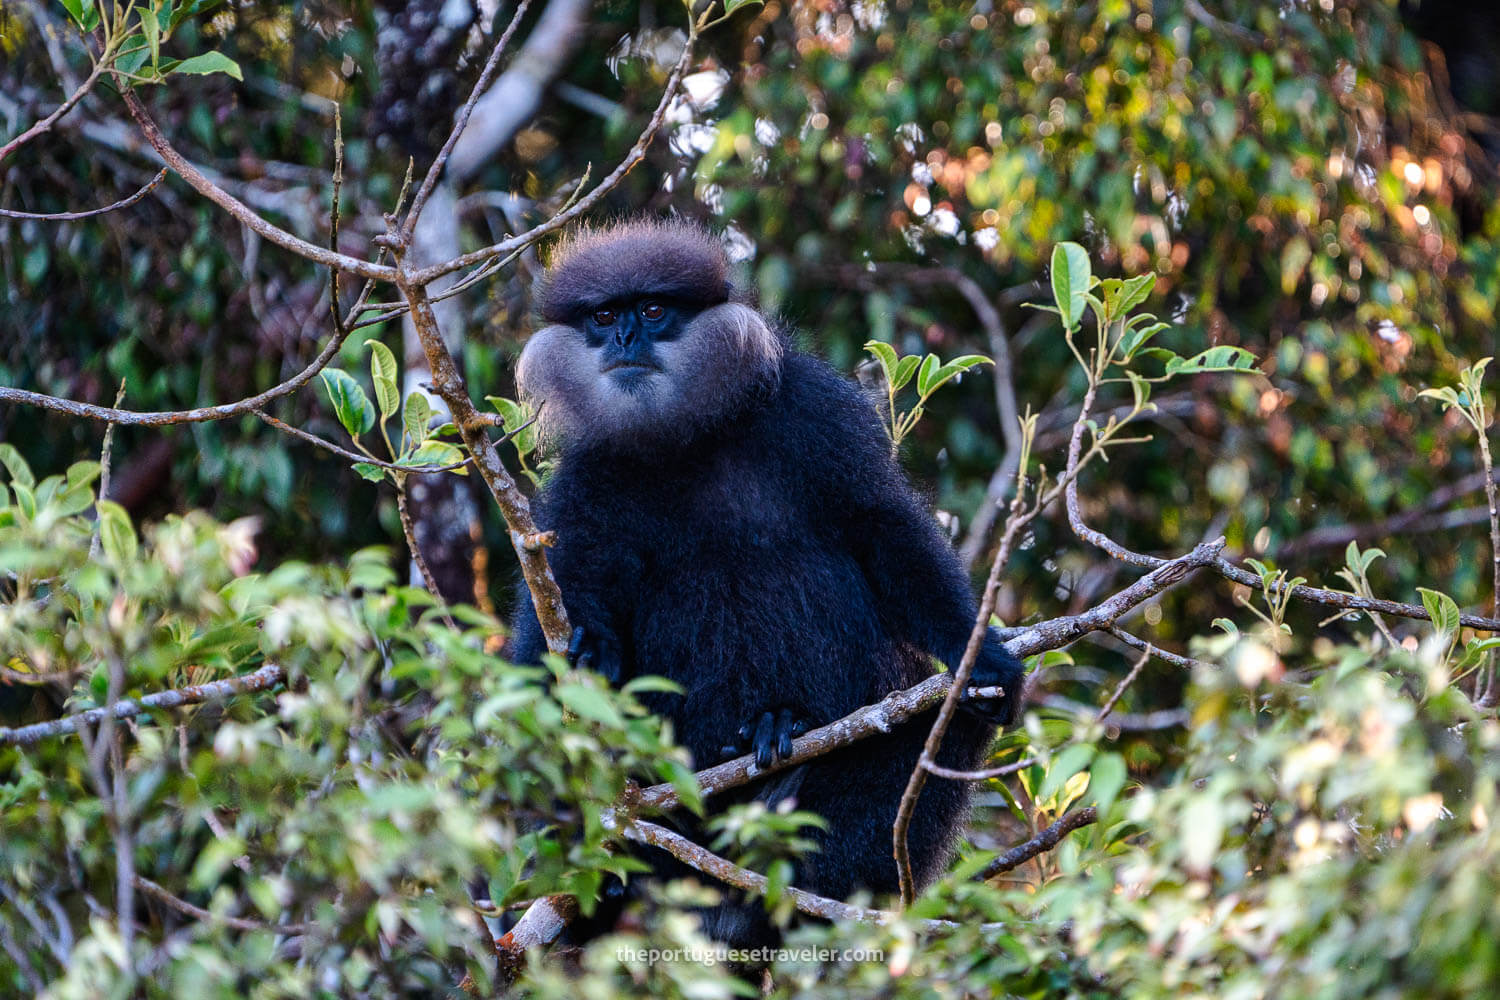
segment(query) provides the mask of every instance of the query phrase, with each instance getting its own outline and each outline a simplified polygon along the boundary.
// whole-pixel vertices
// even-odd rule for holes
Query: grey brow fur
[[[717,305],[731,298],[729,263],[722,243],[707,230],[683,221],[645,218],[598,229],[580,226],[554,247],[538,298],[542,314],[550,323],[567,322],[579,315],[610,302],[652,294],[663,295],[701,306]]]
[[[754,308],[729,302],[701,312],[685,328],[678,339],[658,345],[657,357],[664,369],[634,388],[622,388],[611,375],[601,372],[596,349],[589,347],[581,330],[559,322],[534,333],[522,353],[516,372],[521,397],[534,406],[543,404],[538,426],[546,447],[566,449],[605,441],[625,445],[686,438],[732,413],[758,392],[771,392],[779,380],[785,344]]]

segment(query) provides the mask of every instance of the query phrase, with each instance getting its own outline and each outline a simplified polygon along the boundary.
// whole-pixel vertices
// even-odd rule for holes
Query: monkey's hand
[[[790,757],[794,738],[807,732],[809,727],[807,721],[796,716],[792,709],[783,707],[778,710],[769,710],[750,717],[736,732],[734,742],[725,745],[721,751],[727,761],[746,752],[754,752],[757,768],[768,768],[778,756],[783,759]]]
[[[1009,725],[1019,717],[1024,693],[1024,668],[999,639],[995,631],[991,629],[981,649],[965,688],[960,694],[959,708],[970,715],[997,726]]]
[[[573,630],[567,652],[567,660],[571,666],[596,672],[612,685],[619,685],[624,679],[624,659],[618,642],[611,637],[603,635],[596,631],[579,626]]]

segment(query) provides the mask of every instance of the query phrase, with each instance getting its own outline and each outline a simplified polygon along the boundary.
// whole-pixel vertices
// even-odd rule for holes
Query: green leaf
[[[1460,611],[1455,601],[1444,593],[1424,587],[1417,587],[1424,605],[1436,630],[1441,634],[1449,636],[1456,635],[1460,627]]]
[[[386,470],[378,466],[373,465],[369,463],[361,462],[353,465],[354,470],[365,479],[374,482],[379,482],[385,479],[386,475]]]
[[[935,388],[933,381],[940,364],[938,357],[934,354],[928,354],[922,360],[917,373],[917,387],[919,395],[924,398]]]
[[[1114,301],[1110,302],[1111,315],[1121,317],[1145,301],[1154,287],[1156,276],[1153,272],[1123,280],[1122,286]]]
[[[122,48],[120,55],[114,60],[114,67],[127,74],[137,74],[150,56],[150,47],[143,43],[131,48]]]
[[[908,383],[917,370],[922,360],[919,356],[913,355],[901,358],[895,369],[894,373],[890,378],[891,391],[898,391]]]
[[[160,27],[153,7],[149,3],[139,7],[139,15],[145,39],[150,49],[151,63],[154,68],[159,65],[160,57],[160,46],[161,36]]]
[[[1094,761],[1090,770],[1089,795],[1101,811],[1106,810],[1112,805],[1125,785],[1127,778],[1126,764],[1122,756],[1116,753],[1106,753],[1098,756]]]
[[[1452,670],[1453,675],[1461,675],[1476,664],[1490,651],[1500,647],[1500,637],[1491,637],[1471,640],[1465,645],[1463,654]]]
[[[13,445],[6,443],[0,443],[0,465],[4,466],[12,483],[26,487],[29,489],[35,486],[35,477],[29,465]]]
[[[63,6],[75,23],[86,32],[90,32],[98,25],[98,14],[93,0],[61,0]]]
[[[874,340],[865,343],[864,349],[875,356],[879,362],[888,381],[894,384],[893,373],[897,364],[898,356],[896,350],[888,344]]]
[[[1125,374],[1130,382],[1133,395],[1133,409],[1139,412],[1148,406],[1154,407],[1149,401],[1152,386],[1145,379],[1134,372],[1127,370]]]
[[[437,466],[447,466],[461,461],[465,455],[461,448],[451,443],[429,439],[423,442],[409,454],[403,455],[396,464],[406,467]],[[460,468],[453,471],[464,475],[468,470]]]
[[[725,0],[725,17],[744,7],[752,5],[760,5],[764,0]]]
[[[415,390],[405,400],[402,416],[402,424],[407,435],[414,446],[427,439],[429,427],[434,413],[433,409],[425,393]]]
[[[72,464],[68,469],[66,474],[67,484],[70,489],[91,484],[102,475],[102,466],[98,461],[87,460]]]
[[[377,339],[369,338],[364,342],[371,351],[371,372],[378,406],[382,419],[396,412],[400,403],[400,393],[398,385],[398,367],[393,354],[389,348]]]
[[[178,74],[207,75],[218,73],[226,73],[238,81],[243,81],[242,71],[234,60],[220,52],[208,52],[184,60],[176,66],[173,72]]]
[[[375,410],[359,383],[348,373],[338,368],[325,368],[320,374],[327,390],[337,418],[348,433],[356,438],[370,430],[374,425],[376,417]]]
[[[1419,397],[1435,399],[1443,403],[1448,408],[1460,408],[1461,404],[1457,393],[1452,387],[1444,387],[1439,389],[1425,389],[1418,392]]]
[[[1133,359],[1135,355],[1146,343],[1160,332],[1169,328],[1169,324],[1162,322],[1155,322],[1147,325],[1135,326],[1128,324],[1121,336],[1118,346],[1121,360],[1127,362]]]
[[[1054,757],[1047,771],[1047,775],[1036,797],[1039,802],[1047,801],[1066,784],[1069,779],[1089,765],[1095,754],[1095,747],[1091,744],[1083,743],[1068,745]]]
[[[1253,370],[1256,360],[1254,355],[1239,347],[1219,345],[1188,358],[1177,358],[1167,361],[1165,373],[1169,376],[1210,372],[1228,372]]]
[[[620,691],[634,696],[645,693],[655,692],[680,694],[685,691],[679,684],[665,677],[647,674],[633,678],[624,684]]]
[[[120,504],[107,500],[99,500],[96,507],[99,516],[98,527],[99,535],[105,555],[114,566],[122,567],[134,558],[138,545],[136,534],[128,514]]]
[[[556,688],[556,699],[581,718],[600,723],[612,728],[624,728],[624,721],[613,702],[605,692],[596,688],[579,684],[566,684]]]
[[[1087,253],[1081,245],[1071,242],[1061,242],[1055,247],[1051,259],[1051,283],[1056,306],[1065,326],[1070,330],[1075,329],[1082,317],[1090,284],[1091,268]]]

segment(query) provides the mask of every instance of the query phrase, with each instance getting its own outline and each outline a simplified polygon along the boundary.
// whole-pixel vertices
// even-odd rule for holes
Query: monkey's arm
[[[860,565],[886,627],[893,636],[924,651],[955,670],[960,663],[979,610],[968,578],[949,542],[939,533],[935,520],[908,484],[890,450],[889,440],[870,407],[861,400],[857,409],[846,403],[839,429],[843,445],[829,453],[824,489],[827,507],[840,513],[841,540]],[[969,712],[1000,725],[1016,719],[1022,692],[1023,668],[991,629],[985,639],[971,676],[970,687],[1000,687],[1005,697],[964,703]],[[814,424],[824,422],[814,413]]]

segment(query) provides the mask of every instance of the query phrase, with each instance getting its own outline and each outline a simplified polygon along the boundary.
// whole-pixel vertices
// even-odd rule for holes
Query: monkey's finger
[[[741,725],[736,734],[736,747],[748,745],[754,733],[755,722],[753,718]]]
[[[580,625],[572,631],[566,653],[566,657],[570,665],[577,666],[586,636],[585,629]]]
[[[770,711],[763,713],[755,731],[754,742],[754,748],[757,766],[762,768],[769,767],[774,759],[774,729],[775,717]]]
[[[784,759],[792,756],[794,731],[796,723],[789,709],[782,709],[778,716],[777,727],[777,754]]]
[[[593,649],[588,649],[576,656],[574,666],[579,669],[588,670],[596,670],[596,656]]]

